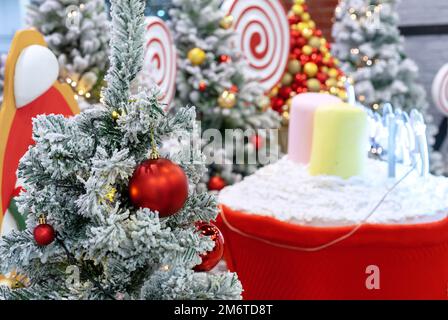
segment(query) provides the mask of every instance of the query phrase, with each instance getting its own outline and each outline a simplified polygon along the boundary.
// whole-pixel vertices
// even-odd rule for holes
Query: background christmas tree
[[[248,78],[248,65],[242,55],[231,43],[232,37],[236,34],[232,29],[232,17],[226,16],[224,12],[220,7],[222,0],[173,0],[173,8],[169,11],[170,17],[170,22],[178,52],[178,70],[176,101],[175,105],[179,106],[187,104],[199,106],[198,118],[201,122],[203,131],[213,127],[220,130],[240,128],[245,129],[267,129],[279,127],[279,118],[269,107],[269,101],[255,79]],[[209,189],[219,190],[226,184],[234,183],[241,176],[253,173],[260,164],[228,165],[217,165],[210,166],[210,178]],[[249,157],[269,145],[262,134],[257,134],[245,140],[245,155]],[[231,155],[226,154],[221,150],[230,161],[234,162]]]
[[[336,21],[333,27],[334,46],[332,51],[341,62],[342,69],[354,79],[356,96],[360,102],[373,110],[380,110],[384,103],[391,103],[394,107],[407,111],[416,108],[422,112],[428,125],[428,141],[432,146],[437,129],[433,122],[433,117],[427,112],[428,106],[425,89],[418,81],[419,77],[417,65],[405,55],[403,44],[404,40],[398,28],[399,17],[396,11],[398,0],[341,0],[335,12]],[[432,170],[439,174],[443,165],[439,154],[432,153]]]
[[[0,249],[1,273],[14,271],[21,276],[14,277],[10,288],[0,286],[0,294],[7,299],[239,299],[242,287],[234,273],[212,274],[198,271],[209,270],[222,256],[222,239],[218,229],[208,223],[217,216],[216,200],[207,193],[197,194],[195,186],[206,167],[201,164],[202,156],[198,148],[188,148],[184,141],[170,160],[158,157],[157,150],[162,143],[177,137],[189,137],[194,130],[195,118],[194,108],[179,109],[175,116],[168,116],[163,112],[155,94],[140,93],[132,97],[128,91],[142,65],[144,26],[144,0],[112,0],[112,16],[111,65],[107,77],[107,87],[104,92],[105,106],[91,109],[70,119],[54,115],[37,117],[34,122],[33,137],[36,143],[21,160],[18,174],[23,183],[24,190],[18,198],[19,209],[27,214],[27,229],[22,232],[14,232],[2,238]],[[148,190],[157,190],[156,195],[147,194]],[[164,185],[156,184],[163,179]]]
[[[305,0],[294,0],[293,5],[288,14],[288,18],[290,26],[290,56],[288,64],[282,79],[278,86],[273,89],[271,93],[271,102],[273,109],[282,114],[285,122],[289,120],[289,110],[291,103],[291,99],[297,94],[309,92],[327,92],[335,95],[344,100],[348,97],[345,90],[345,76],[338,67],[338,61],[330,54],[330,45],[322,35],[322,31],[317,28],[308,11],[308,6]]]
[[[104,0],[30,0],[27,22],[38,30],[44,35],[49,47],[57,56],[60,66],[60,79],[69,83],[73,88],[76,95],[84,98],[91,102],[99,102],[100,94],[105,73],[107,69],[108,59],[109,24],[107,18],[106,8]]]

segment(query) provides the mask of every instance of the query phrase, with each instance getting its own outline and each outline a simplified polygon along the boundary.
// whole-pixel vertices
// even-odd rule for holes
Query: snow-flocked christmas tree
[[[109,24],[104,0],[30,0],[27,21],[30,26],[34,27],[44,35],[49,47],[57,56],[60,66],[60,79],[70,84],[76,95],[84,98],[91,102],[98,102],[105,74],[107,70],[108,58]]]
[[[248,77],[248,65],[242,54],[232,44],[232,39],[235,35],[232,25],[232,17],[226,15],[220,7],[222,0],[174,0],[170,15],[170,23],[178,53],[178,74],[177,83],[176,106],[189,104],[199,106],[198,118],[201,122],[203,131],[212,128],[223,131],[227,129],[255,129],[274,129],[279,127],[279,117],[269,107],[269,101],[257,81]],[[251,164],[235,164],[233,157],[222,150],[222,155],[232,163],[223,165],[216,163],[209,167],[209,190],[220,190],[224,185],[234,183],[242,176],[251,174],[259,167],[259,163]],[[276,150],[260,150],[270,144],[266,140],[270,138],[261,134],[255,134],[251,137],[246,137],[244,144],[246,158],[253,158],[257,152],[266,152],[268,156]]]
[[[376,111],[381,109],[383,103],[390,103],[396,108],[408,111],[415,108],[423,112],[428,128],[428,141],[432,146],[437,129],[433,122],[433,117],[427,112],[428,104],[424,88],[419,82],[419,70],[414,61],[407,57],[404,51],[404,39],[400,34],[398,27],[399,17],[396,10],[399,0],[340,0],[335,12],[336,20],[333,27],[334,43],[332,47],[332,52],[341,62],[342,69],[354,80],[357,99],[364,105]],[[433,172],[441,173],[442,164],[440,154],[434,152],[431,159]]]
[[[208,193],[197,194],[195,186],[204,170],[200,148],[184,149],[180,143],[179,152],[170,160],[157,157],[158,148],[164,141],[191,135],[195,125],[195,112],[193,107],[180,109],[175,116],[165,115],[155,93],[140,93],[131,97],[128,89],[143,65],[144,0],[112,0],[112,15],[111,64],[107,77],[107,87],[104,91],[104,105],[68,119],[61,116],[39,116],[34,122],[33,136],[36,143],[21,160],[18,174],[23,183],[24,190],[18,198],[19,209],[27,214],[27,229],[22,232],[13,232],[2,239],[0,246],[1,273],[14,272],[12,288],[0,287],[0,295],[8,299],[239,299],[243,289],[235,274],[198,272],[212,267],[207,255],[216,251],[215,242],[223,249],[218,230],[207,222],[216,218],[217,210],[214,197]],[[179,199],[185,191],[185,205]],[[148,209],[158,207],[158,213]],[[168,170],[170,176],[162,177]],[[161,186],[157,181],[165,181]]]

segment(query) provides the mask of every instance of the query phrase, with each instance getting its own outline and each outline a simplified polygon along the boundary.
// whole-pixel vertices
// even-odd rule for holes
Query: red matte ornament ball
[[[224,239],[221,232],[215,225],[202,222],[198,223],[196,227],[202,236],[210,237],[210,238],[215,244],[213,249],[201,255],[202,263],[193,268],[197,272],[205,272],[209,271],[214,268],[223,257],[224,249]]]
[[[161,158],[155,159],[147,160],[137,166],[129,183],[129,195],[131,203],[138,208],[148,208],[153,211],[158,211],[160,217],[167,217],[173,215],[182,209],[188,197],[188,179],[181,167],[167,159]]]
[[[55,232],[54,228],[50,225],[46,223],[41,223],[34,228],[33,235],[37,245],[41,246],[45,246],[50,244],[54,241],[55,237]]]

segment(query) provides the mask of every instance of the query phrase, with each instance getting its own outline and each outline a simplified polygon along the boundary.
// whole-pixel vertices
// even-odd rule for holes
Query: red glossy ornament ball
[[[33,235],[37,245],[41,246],[45,246],[50,244],[54,241],[55,237],[55,233],[54,228],[50,225],[46,223],[41,223],[34,228]]]
[[[158,211],[160,217],[165,217],[173,215],[183,208],[188,196],[188,179],[181,167],[167,159],[159,158],[160,159],[147,160],[137,166],[129,183],[129,194],[131,202],[136,208],[148,208],[154,211]]]
[[[208,183],[208,189],[211,191],[219,191],[226,187],[226,183],[224,179],[222,177],[218,176],[214,176],[212,177],[211,177]]]
[[[198,272],[205,272],[209,271],[215,267],[222,258],[224,251],[224,239],[219,229],[214,225],[203,222],[197,224],[198,230],[202,236],[206,236],[211,238],[211,240],[215,243],[214,248],[210,251],[206,252],[205,254],[201,255],[202,263],[196,266],[194,270]]]
[[[221,63],[225,63],[230,61],[230,57],[227,55],[221,55],[220,57],[220,61]]]
[[[204,92],[207,88],[207,86],[205,82],[203,81],[202,80],[199,84],[199,91]]]
[[[289,99],[290,97],[291,91],[292,93],[292,88],[290,87],[282,87],[279,91],[279,96],[285,100]]]

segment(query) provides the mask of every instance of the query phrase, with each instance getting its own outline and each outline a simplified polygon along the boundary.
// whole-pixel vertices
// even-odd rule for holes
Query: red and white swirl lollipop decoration
[[[171,33],[166,24],[163,20],[157,17],[148,17],[146,20],[146,43],[144,63],[144,74],[149,77],[152,82],[158,86],[161,92],[161,102],[169,105],[172,101],[174,97],[176,85],[177,63],[177,57],[176,50]]]
[[[445,64],[439,71],[436,76],[433,82],[432,89],[432,93],[434,101],[437,107],[444,115],[448,116],[448,64]]]
[[[223,5],[225,12],[233,17],[234,21],[233,27],[237,33],[236,45],[241,51],[247,59],[250,66],[251,76],[258,78],[263,88],[267,91],[271,90],[281,79],[287,64],[290,44],[289,26],[287,16],[284,8],[279,0],[226,0]]]

